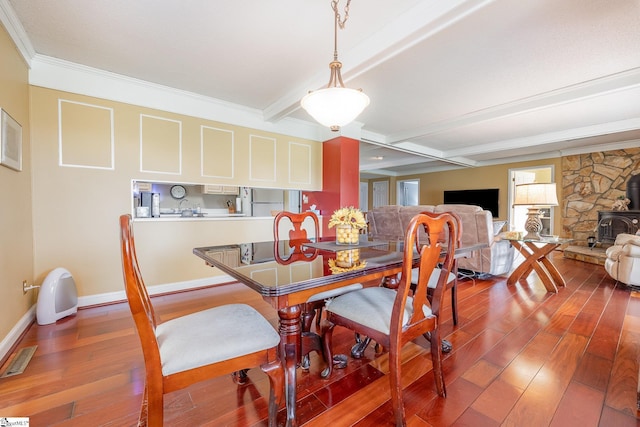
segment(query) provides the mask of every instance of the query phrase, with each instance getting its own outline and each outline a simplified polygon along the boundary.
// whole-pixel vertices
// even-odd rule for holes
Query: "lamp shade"
[[[353,121],[369,104],[369,97],[359,90],[342,87],[330,87],[318,90],[309,93],[302,98],[301,105],[317,122],[334,130],[346,125]]]
[[[516,185],[515,190],[515,198],[514,205],[531,205],[554,206],[558,206],[558,201],[556,191],[556,183],[530,183],[528,184],[524,184]]]

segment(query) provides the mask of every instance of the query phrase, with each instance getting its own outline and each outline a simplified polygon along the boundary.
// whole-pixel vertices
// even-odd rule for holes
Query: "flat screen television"
[[[491,211],[493,217],[495,218],[499,217],[499,189],[476,189],[472,190],[444,190],[444,204],[466,204],[481,206],[483,209]]]

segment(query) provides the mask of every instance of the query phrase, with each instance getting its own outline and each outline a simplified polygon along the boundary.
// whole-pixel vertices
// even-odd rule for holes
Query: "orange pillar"
[[[328,229],[327,225],[332,213],[339,208],[352,206],[359,207],[359,141],[351,138],[340,136],[324,142],[323,147],[323,190],[319,192],[305,193],[308,198],[308,203],[303,204],[303,210],[308,209],[310,205],[315,204],[322,216],[322,236],[328,236],[335,235],[335,229]]]

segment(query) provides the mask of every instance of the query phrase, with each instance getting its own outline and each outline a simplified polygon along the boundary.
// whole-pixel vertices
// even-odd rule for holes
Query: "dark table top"
[[[392,274],[399,272],[402,266],[404,245],[402,241],[372,241],[363,235],[359,245],[336,245],[334,237],[306,240],[286,240],[244,243],[232,245],[213,246],[194,248],[193,253],[211,265],[218,268],[266,297],[276,297],[339,283],[353,282],[360,278],[388,272]],[[480,250],[487,245],[479,244],[460,248],[456,252],[456,257],[462,257],[476,250]],[[353,268],[335,266],[336,258],[340,258],[347,256],[357,260]],[[240,250],[240,263],[237,258],[220,256],[220,252]]]

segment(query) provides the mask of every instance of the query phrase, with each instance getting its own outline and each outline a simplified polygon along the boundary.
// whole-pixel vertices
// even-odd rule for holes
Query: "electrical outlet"
[[[23,280],[22,287],[23,291],[23,295],[27,293],[29,289],[28,284],[27,286],[27,281],[25,280]]]

